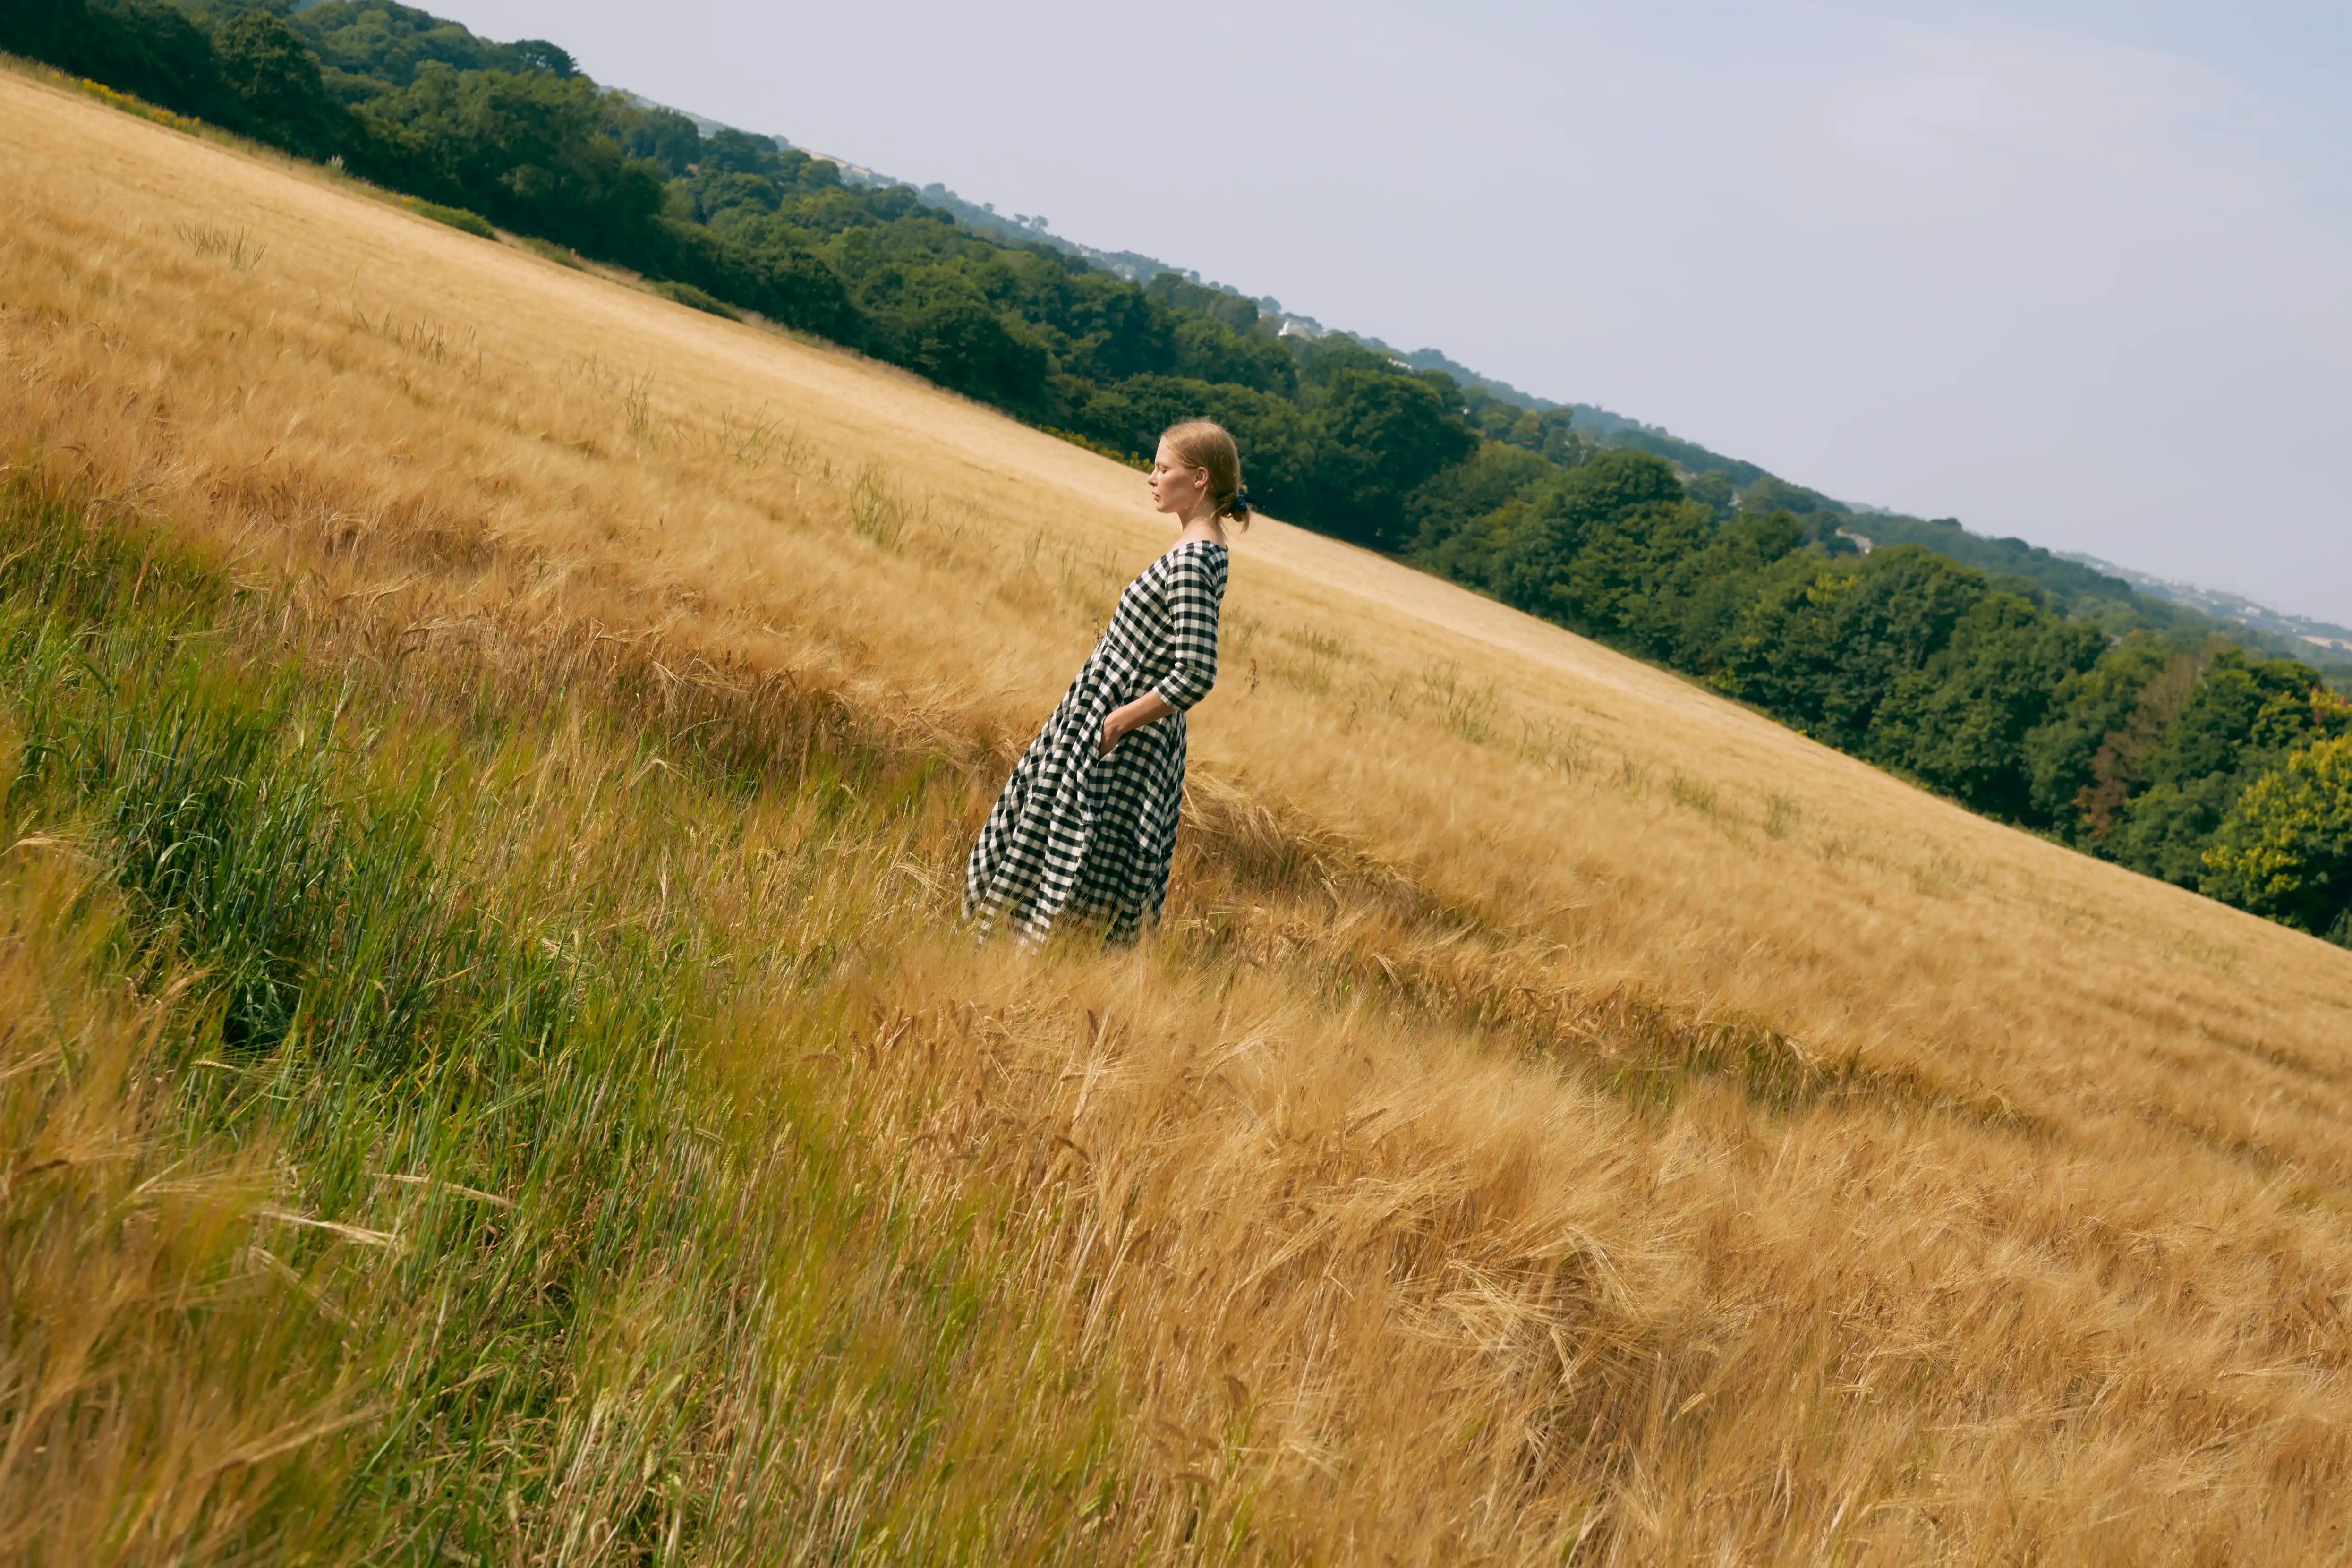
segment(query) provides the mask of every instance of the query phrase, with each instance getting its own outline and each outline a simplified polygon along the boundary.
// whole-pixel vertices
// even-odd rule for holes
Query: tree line
[[[1564,408],[1531,408],[1337,334],[1286,335],[1249,300],[1168,271],[1139,285],[1057,248],[974,232],[906,187],[853,184],[834,163],[767,137],[719,130],[597,86],[549,41],[493,42],[423,11],[379,0],[58,0],[0,12],[0,47],[466,215],[641,271],[688,302],[744,310],[841,342],[1104,450],[1144,454],[1166,425],[1205,412],[1236,434],[1259,505],[1307,526],[1391,553],[1691,676],[1811,734],[2004,820],[2332,939],[2352,943],[2352,710],[2308,664],[2238,647],[2208,622],[2014,541],[1984,541],[1942,521],[1861,518],[1816,493],[1637,426],[1593,440]]]
[[[1726,503],[1650,453],[1611,449],[1564,468],[1494,443],[1415,493],[1412,557],[1517,606],[1695,676],[1823,742],[1917,780],[1983,813],[2342,942],[2352,936],[2352,705],[2303,661],[2252,653],[2204,628],[2136,628],[2115,636],[2034,581],[1993,576],[1915,544],[1832,550],[1816,517]]]

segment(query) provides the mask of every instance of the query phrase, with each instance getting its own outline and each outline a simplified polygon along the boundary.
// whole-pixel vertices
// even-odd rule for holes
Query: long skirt
[[[1163,909],[1180,814],[1186,751],[1185,715],[1180,711],[1126,735],[1108,756],[1099,752],[1105,719],[1129,696],[1114,670],[1091,663],[1080,674],[1009,778],[968,861],[963,911],[985,928],[1007,919],[1025,939],[1041,939],[1059,923],[1098,922],[1110,942],[1131,942],[1145,921],[1157,921]]]

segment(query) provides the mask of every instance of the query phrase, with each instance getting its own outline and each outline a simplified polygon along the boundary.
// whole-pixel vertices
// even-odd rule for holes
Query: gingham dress
[[[1146,917],[1156,923],[1164,903],[1178,823],[1186,756],[1186,711],[1209,692],[1215,677],[1218,614],[1228,574],[1228,550],[1220,542],[1195,541],[1181,543],[1151,563],[1123,591],[1107,630],[1047,722],[1015,767],[969,858],[963,912],[985,930],[1007,918],[1026,939],[1041,938],[1059,922],[1099,921],[1110,942],[1131,942]],[[1127,734],[1107,757],[1099,749],[1107,715],[1148,689],[1156,689],[1175,712]]]

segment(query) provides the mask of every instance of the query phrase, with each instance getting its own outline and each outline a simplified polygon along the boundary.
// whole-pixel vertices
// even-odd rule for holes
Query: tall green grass
[[[247,635],[267,609],[159,538],[18,486],[0,494],[0,692],[19,743],[5,801],[13,843],[72,845],[86,883],[57,917],[92,931],[91,961],[169,1016],[123,1076],[155,1100],[142,1134],[154,1167],[245,1171],[206,1196],[205,1226],[235,1237],[170,1327],[184,1352],[268,1363],[208,1397],[281,1400],[283,1447],[220,1469],[195,1454],[154,1482],[114,1484],[99,1451],[104,1412],[154,1394],[158,1324],[125,1308],[80,1351],[66,1321],[1,1304],[0,1445],[41,1413],[54,1443],[0,1447],[0,1534],[34,1561],[240,1558],[333,1562],[1048,1561],[1118,1547],[1110,1384],[990,1261],[1012,1216],[988,1191],[917,1192],[867,1153],[860,1119],[920,1110],[862,1103],[854,1079],[794,1065],[850,1057],[873,1034],[889,950],[928,918],[919,897],[891,898],[929,775],[877,788],[871,758],[812,731],[788,775],[650,740],[558,692],[512,693],[509,704],[405,700],[362,664],[329,665]],[[79,1070],[69,1051],[10,1077],[12,1157],[56,1127]],[[702,910],[714,868],[733,867],[767,916],[754,949]],[[142,1188],[77,1236],[93,1268],[136,1247]],[[30,1226],[49,1200],[19,1184],[0,1203]],[[174,1424],[161,1416],[138,1442],[169,1447]]]

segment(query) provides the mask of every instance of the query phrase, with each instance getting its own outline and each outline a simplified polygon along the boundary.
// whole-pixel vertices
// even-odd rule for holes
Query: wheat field
[[[158,126],[26,73],[0,73],[0,423],[19,556],[102,610],[75,639],[26,625],[1,737],[26,778],[68,751],[61,714],[151,668],[188,734],[215,680],[278,692],[278,766],[413,825],[414,905],[471,911],[414,939],[583,995],[570,1055],[425,1052],[413,1074],[306,1079],[324,1004],[301,1002],[276,1067],[234,1055],[187,894],[169,953],[121,956],[163,881],[110,870],[158,745],[88,740],[84,793],[11,821],[0,882],[6,1294],[0,1297],[0,1552],[34,1561],[1808,1563],[2323,1563],[2352,1556],[2352,954],[1982,820],[1665,674],[1391,562],[1265,519],[1236,541],[1217,689],[1192,719],[1193,784],[1166,927],[1134,952],[974,947],[954,922],[961,849],[1129,577],[1166,542],[1138,474],[853,354],[680,308],[618,279],[436,226],[335,176]],[[572,1164],[411,1114],[429,1078],[457,1126],[536,1094]],[[591,1260],[514,1307],[500,1249]],[[109,665],[87,649],[169,602],[177,616]],[[326,978],[359,994],[377,963],[359,949]]]

